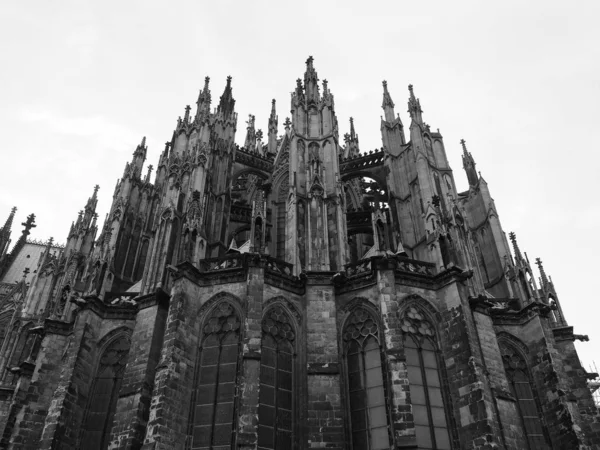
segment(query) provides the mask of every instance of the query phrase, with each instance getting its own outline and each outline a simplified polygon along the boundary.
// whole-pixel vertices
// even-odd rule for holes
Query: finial
[[[308,68],[312,68],[312,65],[314,60],[315,59],[311,56],[310,55],[306,61],[307,66]]]
[[[52,247],[54,240],[54,239],[55,238],[51,237],[48,239],[47,246]]]
[[[543,284],[545,287],[548,283],[548,280],[541,260],[538,256],[538,258],[536,258],[536,263],[538,266]]]
[[[204,88],[205,90],[208,89],[210,78],[211,77],[207,76],[205,77],[205,81]]]
[[[170,147],[171,145],[171,144],[168,140],[166,143],[165,141],[165,151],[169,152],[168,151]]]
[[[327,79],[323,79],[322,84],[323,82],[323,88],[324,92],[326,92],[328,88],[328,81]]]
[[[513,243],[513,247],[515,255],[518,259],[522,259],[521,251],[520,250],[516,239],[516,235],[514,232],[510,232],[509,235],[509,237],[512,243]]]
[[[185,110],[184,121],[187,123],[189,120],[190,112],[191,108],[190,105],[186,105]]]
[[[382,82],[384,89],[384,91],[387,91],[387,82],[388,81],[384,80]]]
[[[15,214],[17,210],[17,207],[16,206],[12,208],[11,211],[12,214]]]
[[[230,87],[232,79],[233,78],[229,75],[228,77],[227,75],[227,86]]]
[[[94,195],[96,195],[100,187],[97,183],[94,187]]]
[[[302,90],[302,81],[299,77],[296,81],[297,83],[297,88],[298,90]]]
[[[262,130],[260,129],[259,128],[256,132],[256,136],[257,140],[262,140],[263,134]]]
[[[26,222],[25,222],[21,224],[26,228],[23,232],[24,235],[28,235],[31,228],[32,228],[36,227],[35,222],[35,214],[30,214],[27,218]]]
[[[285,129],[288,130],[290,129],[291,123],[291,122],[289,117],[286,117],[284,124]]]
[[[141,147],[145,147],[146,143],[146,136],[143,136],[141,143]]]
[[[414,99],[415,97],[414,98],[413,85],[411,84],[409,84],[408,87],[410,95],[410,97]]]
[[[272,99],[272,105],[271,114],[274,115],[276,114],[276,100],[274,99]]]

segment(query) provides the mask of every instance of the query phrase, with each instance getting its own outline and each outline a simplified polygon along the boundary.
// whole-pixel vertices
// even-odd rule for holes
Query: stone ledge
[[[307,363],[307,373],[310,375],[330,375],[339,374],[339,363]]]

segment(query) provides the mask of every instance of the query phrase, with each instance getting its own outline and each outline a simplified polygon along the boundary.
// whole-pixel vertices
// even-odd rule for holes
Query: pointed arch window
[[[390,439],[388,429],[388,418],[386,402],[386,393],[381,348],[379,340],[379,329],[377,323],[365,308],[357,308],[345,325],[343,333],[345,366],[347,377],[347,392],[350,409],[350,421],[352,450],[367,450],[388,449],[390,445]]]
[[[99,364],[92,386],[92,391],[88,403],[82,437],[81,448],[93,450],[103,450],[107,448],[110,440],[110,432],[112,427],[118,396],[122,381],[130,345],[129,337],[121,335],[112,342],[103,353],[100,359]]]
[[[444,395],[442,389],[442,376],[433,327],[416,308],[410,307],[406,312],[401,322],[402,329],[412,408],[418,449],[437,449],[442,450],[451,449]]]
[[[281,307],[277,306],[268,311],[262,323],[261,359],[259,409],[258,448],[262,450],[273,449],[291,449],[293,444],[293,422],[294,400],[293,396],[294,370],[294,349],[295,333],[288,316]]]
[[[535,398],[534,391],[529,374],[526,361],[522,354],[516,350],[511,346],[501,345],[502,358],[509,385],[511,392],[517,401],[517,408],[530,450],[544,450],[549,449],[548,441],[546,436],[541,418],[542,416],[541,411]]]
[[[226,301],[215,307],[205,322],[196,373],[192,406],[192,416],[190,422],[191,448],[195,450],[222,449],[232,447],[234,434],[233,422],[235,403],[235,393],[238,363],[240,332],[240,320],[234,307]]]

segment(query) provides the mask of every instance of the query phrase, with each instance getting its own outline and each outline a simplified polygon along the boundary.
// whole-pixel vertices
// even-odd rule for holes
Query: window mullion
[[[368,438],[367,440],[368,446],[368,450],[371,448],[371,426],[369,414],[368,393],[367,391],[368,389],[366,377],[366,360],[364,346],[364,340],[360,352],[362,363],[361,378],[363,389],[364,404],[365,406],[364,411],[366,427],[367,434]]]
[[[431,405],[430,401],[425,369],[421,346],[419,344],[417,351],[419,358],[419,362],[423,384],[423,388],[426,405],[426,409],[428,417],[430,433],[432,441],[433,449],[437,448],[434,429],[433,418],[431,411]]]
[[[274,338],[275,346],[274,377],[273,383],[274,387],[274,410],[273,431],[273,435],[274,449],[277,449],[277,429],[278,407],[278,381],[279,359],[279,351],[280,353],[278,342]]]
[[[216,412],[218,402],[219,388],[219,378],[220,368],[222,353],[222,345],[225,334],[220,335],[218,350],[219,348],[219,353],[217,361],[215,377],[215,394],[213,398],[213,406],[212,417],[211,432],[210,449],[212,449],[214,444],[215,434]]]

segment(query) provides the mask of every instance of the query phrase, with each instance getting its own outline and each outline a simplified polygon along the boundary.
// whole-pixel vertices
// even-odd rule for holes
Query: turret
[[[476,170],[476,165],[471,153],[467,151],[465,139],[461,139],[460,143],[462,147],[463,153],[462,155],[463,167],[467,175],[468,181],[470,186],[476,186],[478,183],[478,178]]]

